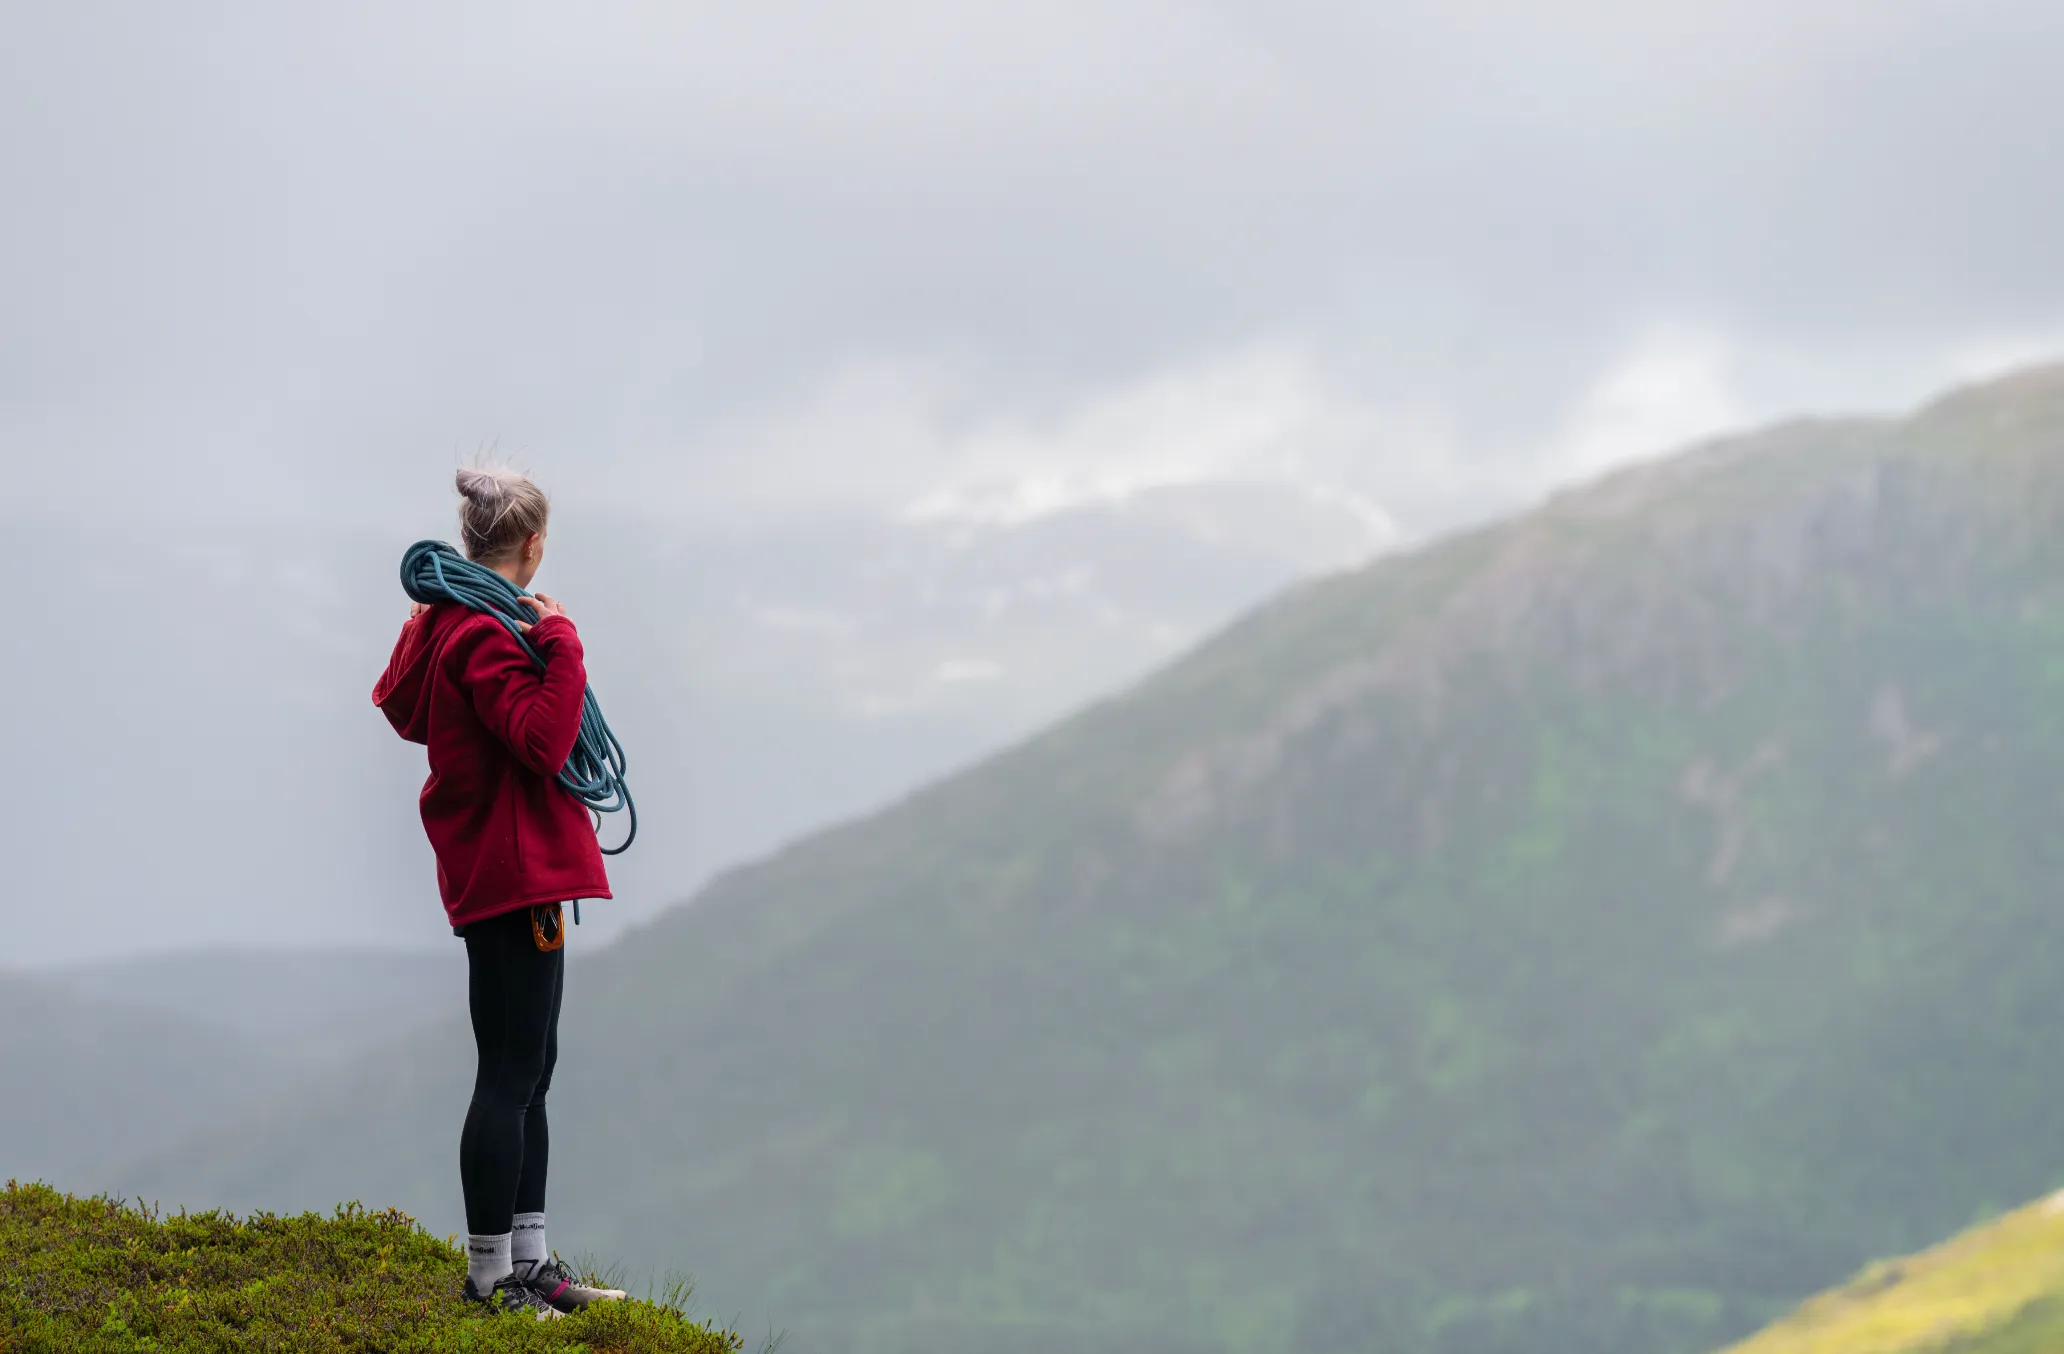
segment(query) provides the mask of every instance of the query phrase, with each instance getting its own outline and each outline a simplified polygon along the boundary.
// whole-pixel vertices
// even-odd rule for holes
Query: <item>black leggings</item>
[[[478,1055],[476,1080],[460,1143],[460,1171],[469,1233],[494,1236],[511,1232],[514,1213],[544,1211],[549,1150],[546,1101],[557,1053],[557,1029],[563,985],[564,949],[540,952],[533,937],[529,907],[465,926],[463,931],[469,959],[469,1006]]]

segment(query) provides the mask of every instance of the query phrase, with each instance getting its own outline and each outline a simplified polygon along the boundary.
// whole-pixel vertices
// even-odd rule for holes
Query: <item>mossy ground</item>
[[[1792,1315],[1724,1354],[2050,1354],[2064,1347],[2064,1194],[1971,1230],[1934,1249],[1906,1259],[1874,1263],[1845,1286],[1811,1300]]]
[[[76,1199],[45,1186],[7,1183],[0,1206],[0,1354],[126,1354],[130,1351],[292,1351],[297,1354],[404,1351],[498,1354],[502,1351],[587,1351],[591,1354],[733,1354],[743,1346],[738,1334],[696,1323],[673,1301],[608,1304],[557,1322],[483,1314],[459,1298],[466,1265],[461,1249],[420,1229],[407,1215],[349,1205],[325,1215],[235,1217],[218,1212],[165,1215],[104,1198]]]

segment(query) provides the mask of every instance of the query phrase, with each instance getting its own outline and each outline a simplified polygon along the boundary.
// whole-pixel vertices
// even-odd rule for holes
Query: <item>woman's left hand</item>
[[[536,614],[537,621],[556,616],[564,618],[568,615],[561,604],[555,599],[546,594],[538,593],[519,597],[518,601],[532,609]],[[528,631],[532,625],[520,623],[523,630]]]

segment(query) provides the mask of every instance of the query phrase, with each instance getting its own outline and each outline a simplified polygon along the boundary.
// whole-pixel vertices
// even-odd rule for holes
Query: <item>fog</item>
[[[430,865],[410,802],[422,767],[365,702],[405,608],[392,569],[410,540],[452,533],[452,467],[486,455],[533,470],[557,505],[545,585],[578,619],[647,816],[598,932],[683,900],[712,872],[997,748],[1137,677],[1289,582],[1527,503],[1554,486],[1718,430],[1806,412],[1901,409],[1946,384],[2054,352],[2064,331],[2056,56],[2064,12],[2038,3],[1086,4],[887,4],[869,6],[16,4],[0,7],[0,552],[16,585],[0,697],[11,774],[0,801],[10,963],[55,964],[180,946],[442,944]]]

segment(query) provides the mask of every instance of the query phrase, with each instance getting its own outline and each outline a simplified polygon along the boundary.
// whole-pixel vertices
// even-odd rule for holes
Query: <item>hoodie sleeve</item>
[[[527,638],[546,657],[547,667],[541,674],[507,629],[496,620],[484,617],[469,627],[457,654],[460,679],[478,716],[524,765],[541,775],[554,776],[562,769],[579,734],[587,682],[582,644],[570,619],[550,616],[534,625]]]

